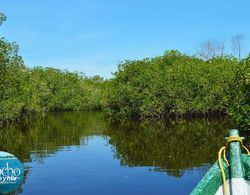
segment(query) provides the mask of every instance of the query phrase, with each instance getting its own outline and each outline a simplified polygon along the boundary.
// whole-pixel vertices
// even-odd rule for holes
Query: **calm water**
[[[222,146],[228,124],[225,120],[197,120],[187,121],[183,120],[163,122],[137,122],[127,121],[116,123],[103,119],[99,114],[75,112],[73,113],[50,113],[42,117],[38,117],[28,124],[0,130],[0,150],[7,151],[17,156],[25,164],[25,179],[19,190],[19,194],[126,194],[188,194],[195,186],[216,159],[218,149]]]

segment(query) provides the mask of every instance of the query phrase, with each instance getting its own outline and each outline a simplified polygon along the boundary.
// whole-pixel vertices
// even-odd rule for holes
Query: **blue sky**
[[[225,41],[227,49],[231,51],[231,37],[239,32],[245,36],[244,44],[245,46],[244,50],[245,56],[250,50],[250,0],[211,0],[207,1],[195,0],[75,0],[0,0],[0,10],[9,18],[0,28],[0,36],[18,43],[20,47],[20,53],[23,57],[25,62],[29,67],[38,66],[51,66],[57,68],[83,72],[88,76],[92,76],[98,74],[107,78],[111,76],[111,72],[116,71],[117,65],[120,62],[127,59],[139,59],[163,54],[165,50],[175,49],[188,54],[194,54],[198,49],[200,44],[207,39],[216,39]]]

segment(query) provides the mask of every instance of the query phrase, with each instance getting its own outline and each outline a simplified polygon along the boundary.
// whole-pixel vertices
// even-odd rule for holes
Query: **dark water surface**
[[[42,117],[38,117],[28,124],[0,130],[0,150],[7,151],[17,156],[25,164],[25,179],[19,190],[19,194],[126,194],[188,194],[195,186],[216,159],[218,150],[224,143],[224,138],[227,133],[228,123],[224,120],[193,120],[189,121],[183,120],[163,122],[136,122],[128,121],[116,123],[107,120],[95,113],[71,112],[67,113],[50,113]]]

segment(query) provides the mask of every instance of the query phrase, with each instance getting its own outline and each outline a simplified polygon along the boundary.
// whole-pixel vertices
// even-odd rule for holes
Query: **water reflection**
[[[16,155],[26,166],[25,181],[29,187],[22,187],[26,189],[40,189],[33,183],[36,173],[42,170],[39,164],[43,164],[47,168],[42,172],[43,178],[52,178],[52,168],[65,170],[70,166],[79,166],[71,161],[77,160],[82,171],[78,172],[73,175],[76,180],[71,180],[73,186],[78,182],[77,178],[86,183],[93,181],[88,185],[89,195],[94,185],[102,185],[104,181],[100,183],[100,178],[105,177],[111,178],[107,185],[115,184],[118,191],[111,191],[117,193],[124,187],[124,195],[127,189],[132,191],[140,185],[145,185],[146,178],[151,178],[148,189],[144,186],[145,190],[158,194],[166,192],[166,186],[173,189],[173,194],[188,193],[194,186],[210,166],[216,159],[218,149],[222,146],[224,137],[226,134],[226,128],[230,126],[226,120],[184,120],[161,122],[137,122],[133,121],[117,122],[112,122],[102,117],[98,113],[66,112],[64,113],[50,113],[43,116],[38,116],[31,122],[0,130],[0,150],[7,151]],[[87,193],[85,184],[79,184],[77,193]],[[131,169],[139,168],[133,174],[134,180],[126,178],[131,174]],[[64,193],[68,192],[58,180],[57,184]],[[49,183],[43,179],[44,185],[49,189]],[[62,176],[75,173],[61,172]],[[152,173],[164,173],[164,177],[161,175],[156,175]],[[180,185],[187,185],[180,189],[176,188]],[[51,190],[55,188],[56,184],[52,183]],[[101,189],[110,193],[105,186]],[[182,180],[173,181],[173,177]],[[64,161],[58,167],[58,162],[62,162],[61,158]],[[188,177],[196,175],[193,180]],[[102,194],[101,190],[95,194]],[[112,186],[109,190],[115,190]],[[51,193],[50,190],[45,193]],[[157,185],[157,189],[153,188]]]
[[[62,147],[66,146],[79,145],[84,145],[92,135],[101,135],[102,130],[104,130],[105,126],[104,121],[101,120],[100,115],[93,113],[87,113],[87,114],[79,112],[70,113],[69,111],[64,113],[49,113],[44,116],[36,116],[31,122],[23,124],[13,126],[5,129],[1,129],[0,140],[0,150],[4,151],[8,151],[16,155],[21,161],[26,162],[31,161],[31,156],[33,160],[40,160],[47,157],[52,154],[58,151]]]
[[[120,160],[121,165],[134,166],[153,166],[153,171],[162,171],[174,176],[179,177],[182,175],[184,170],[208,164],[215,161],[218,149],[221,147],[223,139],[226,134],[225,128],[227,125],[226,121],[220,120],[195,120],[191,121],[183,120],[164,122],[124,123],[123,125],[119,124],[113,124],[112,128],[105,132],[110,137],[109,144],[112,144],[116,158]]]

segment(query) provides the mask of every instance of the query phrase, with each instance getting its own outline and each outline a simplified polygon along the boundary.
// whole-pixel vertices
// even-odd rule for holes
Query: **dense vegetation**
[[[250,57],[242,60],[238,60],[232,56],[228,56],[222,55],[205,60],[199,57],[185,55],[177,51],[167,51],[164,55],[149,59],[126,61],[120,64],[112,79],[105,81],[99,76],[88,78],[83,74],[64,71],[51,68],[36,67],[31,69],[26,67],[21,57],[18,53],[18,47],[16,43],[11,43],[2,37],[0,40],[0,124],[19,119],[24,115],[42,111],[62,111],[85,110],[102,110],[110,116],[126,117],[155,118],[162,118],[172,116],[197,115],[208,116],[216,114],[228,114],[237,122],[240,128],[247,129],[250,127],[250,99],[249,88]],[[0,14],[0,26],[6,18],[3,14]]]
[[[221,56],[206,61],[193,56],[188,56],[177,51],[168,51],[162,56],[149,59],[126,61],[118,66],[118,71],[114,74],[114,78],[110,80],[108,87],[108,96],[106,99],[104,107],[109,114],[124,117],[153,117],[162,118],[172,116],[198,116],[196,115],[208,116],[216,114],[229,114],[235,119],[242,128],[248,128],[250,124],[249,85],[249,80],[246,78],[249,73],[250,62],[249,58],[239,61],[235,58],[231,56]]]
[[[95,110],[100,109],[101,88],[99,86],[103,83],[103,79],[101,77],[97,76],[90,78],[85,77],[83,74],[67,72],[51,68],[44,68],[38,67],[30,69],[25,66],[21,56],[18,55],[18,47],[16,43],[11,43],[1,37],[0,42],[0,123],[9,122],[18,119],[23,115],[28,115],[26,114],[42,111],[60,111],[64,110],[68,111],[79,110]],[[0,15],[0,25],[6,18],[4,15]]]
[[[88,78],[77,73],[72,73],[51,68],[44,68],[38,67],[31,69],[26,68],[20,60],[20,64],[11,62],[11,64],[5,62],[4,65],[5,70],[1,72],[0,105],[0,121],[7,122],[17,119],[24,115],[31,113],[43,111],[63,111],[86,110],[99,110],[100,108],[101,88],[99,87],[103,82],[102,78],[98,77]],[[11,56],[12,60],[16,58],[15,56]]]

